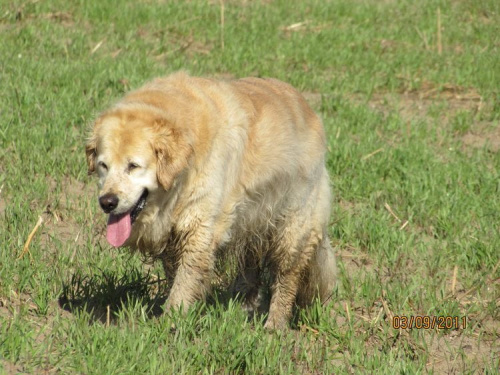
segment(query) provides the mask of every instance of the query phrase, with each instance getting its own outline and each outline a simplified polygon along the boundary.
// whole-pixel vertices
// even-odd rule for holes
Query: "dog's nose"
[[[101,207],[105,213],[109,213],[114,210],[117,206],[119,202],[119,201],[118,197],[114,194],[110,193],[104,195],[99,198],[99,202]]]

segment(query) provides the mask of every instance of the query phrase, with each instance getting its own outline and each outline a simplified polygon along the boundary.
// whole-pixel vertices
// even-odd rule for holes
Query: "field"
[[[0,0],[0,374],[31,373],[142,374],[196,373],[303,374],[358,373],[437,373],[500,373],[500,2],[467,0],[312,0],[308,1],[262,0],[123,1]],[[330,233],[340,268],[339,286],[331,303],[296,312],[290,331],[270,334],[263,330],[264,315],[248,320],[240,305],[225,293],[224,282],[230,268],[218,276],[214,297],[192,309],[186,317],[162,315],[165,285],[160,265],[144,265],[138,255],[109,247],[103,235],[106,218],[97,205],[95,180],[87,175],[84,154],[85,139],[95,116],[129,90],[152,78],[181,69],[212,77],[272,76],[295,85],[323,118],[329,141],[328,164],[334,195]],[[414,329],[394,328],[394,323],[403,323],[407,317]]]

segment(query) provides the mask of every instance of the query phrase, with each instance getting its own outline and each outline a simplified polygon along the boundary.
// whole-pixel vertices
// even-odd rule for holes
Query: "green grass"
[[[219,1],[16,1],[0,1],[0,217],[0,373],[35,373],[50,372],[95,374],[160,373],[498,373],[500,353],[500,212],[500,127],[500,3],[496,0],[411,1],[337,0],[283,1],[225,0],[223,29]],[[138,256],[109,248],[103,239],[104,218],[95,199],[95,181],[87,177],[84,156],[85,137],[94,116],[127,91],[152,78],[180,69],[207,76],[271,76],[287,81],[303,91],[324,120],[329,140],[328,167],[335,197],[332,213],[331,237],[338,256],[340,274],[338,291],[329,306],[316,305],[297,313],[290,331],[275,335],[264,332],[261,315],[249,321],[236,301],[228,299],[222,287],[218,294],[183,317],[162,315],[162,274],[158,266],[144,266]],[[392,328],[390,316],[466,316],[467,328],[399,331]],[[30,254],[17,258],[40,215],[45,219],[30,245]],[[437,53],[437,9],[442,17],[442,54]]]

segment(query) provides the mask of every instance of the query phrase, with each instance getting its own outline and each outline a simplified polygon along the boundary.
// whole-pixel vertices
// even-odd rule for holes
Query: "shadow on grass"
[[[105,271],[93,276],[84,276],[75,273],[68,282],[63,285],[63,291],[59,299],[59,306],[72,314],[87,313],[94,322],[113,323],[121,311],[139,306],[145,310],[148,318],[160,317],[164,312],[164,305],[167,299],[169,291],[167,281],[149,273],[144,275],[141,271],[136,269],[120,277],[114,273]],[[215,287],[207,297],[202,310],[215,306],[225,309],[235,300],[239,304],[243,302],[239,295],[235,295],[231,288],[223,287]],[[248,314],[248,320],[252,322],[255,318],[259,320],[267,315],[269,309],[270,299],[269,291],[263,289],[260,304],[255,310],[249,310],[241,306]],[[291,323],[291,329],[297,329],[301,309],[294,308]]]
[[[99,274],[91,276],[84,276],[78,273],[73,275],[69,281],[63,284],[63,291],[59,298],[59,306],[70,313],[77,314],[84,312],[88,314],[93,321],[103,323],[114,322],[121,311],[140,306],[146,311],[148,318],[160,317],[164,312],[164,306],[169,293],[169,287],[166,280],[149,273],[145,275],[137,269],[120,276],[115,273],[103,271]],[[204,305],[208,307],[217,305],[226,308],[236,296],[226,288],[215,287],[212,292],[207,298]]]
[[[149,318],[160,316],[163,312],[163,305],[168,294],[168,288],[166,281],[149,273],[145,275],[136,269],[120,277],[114,273],[106,272],[89,277],[78,274],[74,274],[69,281],[63,285],[63,292],[59,298],[59,306],[69,312],[74,313],[87,312],[94,321],[106,322],[115,320],[117,313],[130,307],[139,305],[144,307]]]

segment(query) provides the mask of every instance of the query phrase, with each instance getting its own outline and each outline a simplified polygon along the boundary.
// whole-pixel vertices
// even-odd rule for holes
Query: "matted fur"
[[[272,79],[247,78],[233,81],[221,81],[192,77],[182,72],[156,80],[132,92],[97,119],[86,148],[89,173],[98,172],[100,195],[115,194],[120,202],[115,210],[118,215],[134,207],[145,188],[149,193],[146,206],[133,224],[130,236],[124,245],[162,261],[168,278],[173,282],[166,308],[186,308],[209,291],[217,254],[239,254],[240,270],[234,284],[249,306],[256,304],[262,271],[265,267],[271,276],[271,301],[266,327],[270,329],[284,329],[291,315],[293,304],[307,305],[317,296],[325,300],[331,295],[336,279],[335,259],[327,234],[330,206],[330,187],[324,160],[326,140],[322,123],[300,94],[288,84]]]

